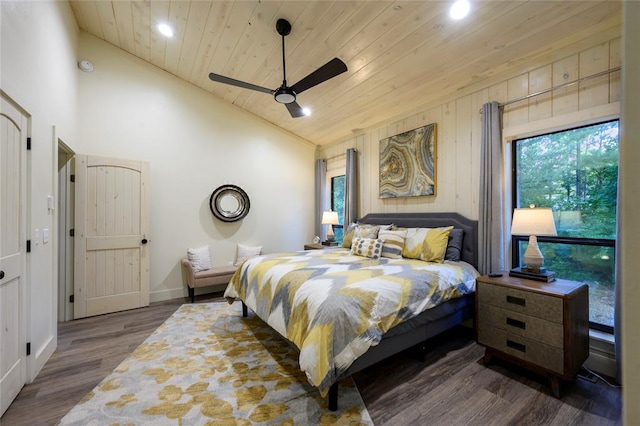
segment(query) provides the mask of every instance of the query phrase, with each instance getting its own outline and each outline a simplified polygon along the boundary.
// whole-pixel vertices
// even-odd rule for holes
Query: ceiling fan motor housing
[[[280,103],[285,104],[293,103],[296,99],[296,95],[294,91],[290,88],[285,86],[281,86],[275,91],[274,96],[275,100]]]

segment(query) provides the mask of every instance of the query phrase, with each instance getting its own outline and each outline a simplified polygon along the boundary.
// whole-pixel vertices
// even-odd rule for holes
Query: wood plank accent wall
[[[481,129],[481,115],[479,111],[484,103],[491,101],[505,102],[606,70],[621,66],[621,40],[619,37],[569,56],[512,77],[467,95],[452,99],[436,106],[427,106],[424,110],[401,119],[355,133],[351,138],[319,147],[316,158],[327,158],[327,168],[333,170],[340,167],[337,163],[347,148],[357,148],[360,179],[358,213],[359,217],[371,212],[425,212],[454,211],[474,219],[478,219]],[[437,123],[437,144],[436,195],[432,197],[416,197],[384,199],[379,198],[379,140],[406,131],[431,123]],[[620,70],[600,77],[506,106],[504,110],[503,128],[518,126],[620,101]]]

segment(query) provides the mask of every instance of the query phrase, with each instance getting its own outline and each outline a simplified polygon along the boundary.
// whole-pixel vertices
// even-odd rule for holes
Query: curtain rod
[[[333,156],[324,158],[324,160],[332,160],[341,157],[346,157],[346,152],[342,152],[344,153],[337,154]],[[354,147],[354,151],[358,152],[357,151]]]
[[[619,66],[614,68],[594,74],[566,83],[556,86],[537,92],[518,98],[502,103],[497,104],[500,107],[502,107],[515,103],[556,90],[577,84],[586,80],[606,75],[621,70],[621,66]],[[480,109],[480,113],[482,113],[482,109]]]

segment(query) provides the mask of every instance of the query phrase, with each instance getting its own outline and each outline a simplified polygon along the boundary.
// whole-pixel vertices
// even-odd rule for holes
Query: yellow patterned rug
[[[250,312],[249,318],[242,318],[240,304],[214,303],[183,305],[107,377],[60,421],[60,425],[235,425],[274,424],[280,425],[345,424],[356,425],[373,423],[351,378],[339,382],[339,411],[330,412],[327,407],[327,398],[322,398],[316,389],[308,383],[298,364],[298,351],[277,333]]]

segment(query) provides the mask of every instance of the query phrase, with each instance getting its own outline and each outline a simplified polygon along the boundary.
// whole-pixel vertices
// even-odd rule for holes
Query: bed
[[[448,235],[447,258],[454,258],[440,263],[400,257],[394,258],[356,255],[348,249],[338,248],[261,255],[248,260],[236,271],[225,292],[225,296],[230,303],[237,299],[242,300],[244,316],[248,308],[300,350],[300,366],[309,380],[323,396],[329,394],[329,410],[336,411],[338,403],[338,381],[408,348],[424,343],[429,339],[473,317],[475,281],[477,275],[477,222],[456,213],[373,213],[360,218],[358,224],[387,227],[393,223],[393,229],[454,227]],[[360,246],[365,239],[353,240]]]

